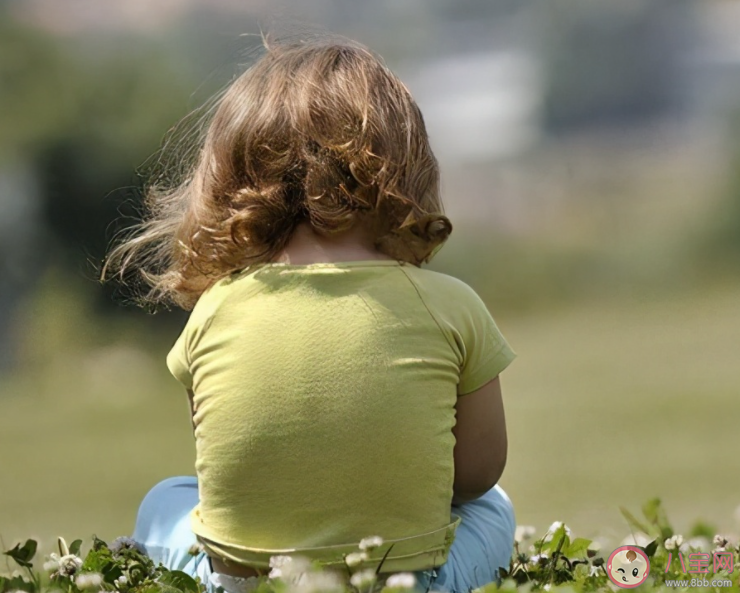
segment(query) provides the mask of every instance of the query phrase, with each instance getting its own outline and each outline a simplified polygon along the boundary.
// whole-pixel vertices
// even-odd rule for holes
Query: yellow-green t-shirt
[[[455,525],[451,512],[454,473],[453,456],[456,397],[475,391],[497,376],[516,357],[480,297],[465,283],[453,277],[392,259],[297,265],[277,263],[255,265],[218,282],[201,297],[166,361],[172,374],[193,393],[199,503],[191,513],[192,530],[223,557],[254,566],[266,566],[271,555],[290,551],[332,564],[365,537],[375,535],[397,543],[386,561],[396,570],[416,570],[444,563]]]

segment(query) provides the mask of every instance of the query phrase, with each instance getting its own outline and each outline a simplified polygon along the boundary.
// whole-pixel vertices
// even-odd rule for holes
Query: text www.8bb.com
[[[711,580],[699,578],[691,578],[693,579],[679,580],[666,580],[664,584],[668,587],[732,587],[732,580],[728,579],[717,579]]]

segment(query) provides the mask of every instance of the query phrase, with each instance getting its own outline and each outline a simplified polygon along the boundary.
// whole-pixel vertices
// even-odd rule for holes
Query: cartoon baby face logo
[[[644,551],[637,547],[633,546],[622,546],[613,551],[608,559],[607,566],[607,573],[611,581],[622,588],[635,588],[641,584],[646,580],[649,573],[650,566],[648,558]]]

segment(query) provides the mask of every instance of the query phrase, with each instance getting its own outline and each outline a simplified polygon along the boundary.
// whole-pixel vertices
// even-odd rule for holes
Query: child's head
[[[271,262],[287,245],[297,225],[305,219],[317,233],[326,236],[362,226],[371,233],[377,249],[389,256],[418,265],[430,259],[452,231],[440,201],[438,165],[430,147],[422,115],[406,87],[373,53],[356,43],[330,41],[266,44],[266,52],[255,64],[233,82],[217,102],[193,166],[183,181],[171,188],[152,187],[147,194],[148,218],[127,241],[112,251],[107,263],[121,272],[135,267],[149,287],[148,300],[171,301],[188,309],[213,282],[252,263]]]

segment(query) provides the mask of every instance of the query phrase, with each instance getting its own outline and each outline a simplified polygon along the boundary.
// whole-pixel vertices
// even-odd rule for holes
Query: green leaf
[[[82,541],[81,539],[77,539],[72,542],[69,546],[69,550],[70,554],[77,555],[79,555],[80,549],[81,549]]]
[[[97,572],[103,574],[110,569],[110,567],[114,562],[111,554],[107,547],[101,547],[97,549],[91,549],[88,553],[85,559],[81,570],[84,572]]]
[[[34,584],[28,581],[21,576],[16,576],[11,578],[0,577],[0,592],[4,593],[14,591],[25,591],[32,593],[35,588]]]
[[[570,540],[565,530],[565,526],[564,525],[555,530],[552,536],[552,539],[543,546],[543,549],[548,549],[553,552],[559,550],[563,554],[566,549],[570,546]]]
[[[690,530],[688,536],[691,537],[705,537],[709,540],[712,541],[713,536],[718,533],[718,529],[714,526],[710,524],[703,521],[696,521]]]
[[[112,584],[114,584],[115,580],[123,575],[123,570],[115,561],[111,561],[104,567],[101,573],[105,582]]]
[[[568,547],[563,549],[563,554],[570,558],[576,557],[580,555],[585,555],[589,545],[593,542],[585,538],[577,538],[572,541]]]
[[[192,577],[181,571],[169,571],[161,575],[157,581],[160,585],[167,585],[181,591],[186,591],[192,593],[201,593],[196,582]]]
[[[620,511],[627,521],[630,527],[641,531],[645,533],[650,533],[656,531],[651,529],[640,521],[625,508],[620,506]]]
[[[18,564],[23,567],[30,568],[33,566],[31,562],[37,550],[37,542],[29,538],[22,547],[18,543],[12,550],[4,552],[4,554],[12,558]]]
[[[642,510],[647,520],[653,525],[657,527],[660,534],[665,539],[673,535],[673,530],[669,523],[661,502],[660,498],[655,498],[646,502]]]
[[[138,593],[162,593],[163,590],[162,587],[155,583],[150,583],[141,588],[137,589]]]
[[[98,538],[97,536],[93,535],[93,544],[92,549],[97,551],[103,548],[107,549],[107,545],[106,542]]]
[[[658,545],[658,541],[659,540],[655,539],[647,545],[644,549],[645,552],[648,557],[648,558],[652,558],[657,550]]]

